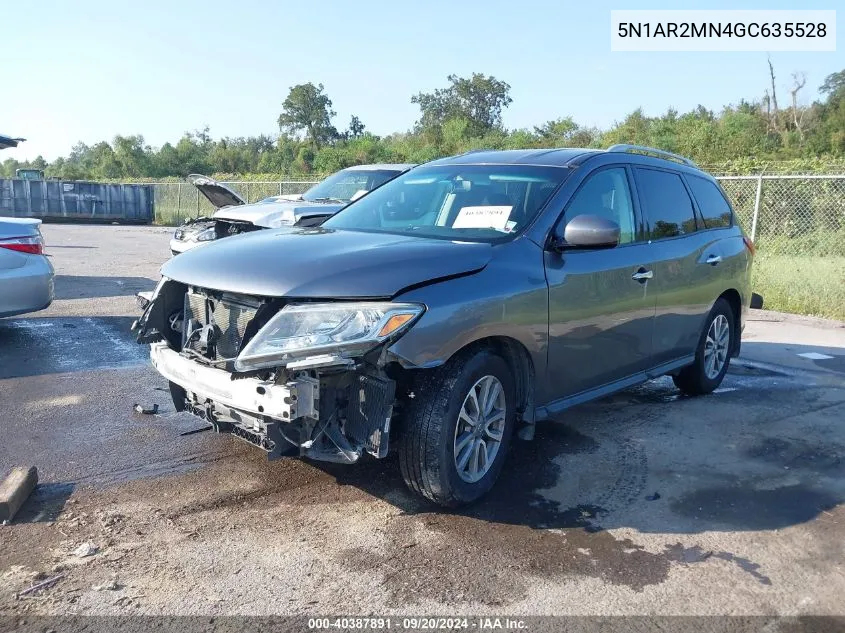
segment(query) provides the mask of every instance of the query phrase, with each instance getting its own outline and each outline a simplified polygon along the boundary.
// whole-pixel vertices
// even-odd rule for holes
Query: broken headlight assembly
[[[382,302],[290,304],[279,311],[245,346],[235,361],[236,371],[247,371],[284,365],[310,357],[336,355],[339,360],[362,355],[386,340],[396,338],[407,330],[424,311],[424,306],[417,304]]]
[[[206,225],[181,227],[176,230],[173,237],[178,241],[193,241],[202,242],[216,240],[216,232],[214,224]]]

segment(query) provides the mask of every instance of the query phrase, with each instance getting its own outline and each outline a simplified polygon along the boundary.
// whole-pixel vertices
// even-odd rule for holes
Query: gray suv
[[[433,162],[407,172],[357,200],[318,227],[273,229],[232,237],[172,259],[162,269],[163,277],[136,327],[139,342],[150,343],[152,363],[169,382],[175,405],[205,419],[215,430],[236,435],[275,456],[291,455],[352,464],[368,453],[380,459],[396,449],[405,481],[412,490],[446,507],[476,501],[492,487],[501,470],[514,432],[530,440],[536,421],[556,417],[571,407],[668,373],[686,395],[708,394],[722,382],[732,356],[737,356],[750,296],[749,279],[754,247],[736,223],[732,208],[716,181],[685,158],[648,148],[618,145],[606,150],[571,149],[473,152]]]

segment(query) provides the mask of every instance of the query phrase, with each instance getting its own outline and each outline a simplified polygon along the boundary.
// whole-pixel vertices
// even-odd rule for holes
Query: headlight
[[[340,302],[317,304],[292,304],[285,307],[268,322],[243,349],[235,362],[235,368],[239,371],[278,366],[299,358],[332,352],[348,356],[359,356],[390,337],[396,337],[408,328],[424,310],[422,305],[384,302],[345,303]]]
[[[216,239],[216,231],[214,226],[208,228],[203,230],[196,235],[194,239],[199,242],[210,241]]]

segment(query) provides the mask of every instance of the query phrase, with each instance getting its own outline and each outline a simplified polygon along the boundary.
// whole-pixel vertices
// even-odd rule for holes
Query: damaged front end
[[[393,416],[398,369],[387,364],[385,349],[412,325],[423,312],[423,306],[380,301],[295,303],[280,298],[248,296],[195,287],[165,279],[156,288],[140,319],[133,326],[139,342],[151,344],[151,360],[158,371],[169,380],[176,408],[191,412],[222,433],[230,433],[266,451],[271,458],[297,454],[319,460],[354,464],[365,452],[379,458],[387,455],[391,420]]]

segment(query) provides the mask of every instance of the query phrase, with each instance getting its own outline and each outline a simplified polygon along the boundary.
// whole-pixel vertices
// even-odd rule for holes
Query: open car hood
[[[220,219],[247,222],[266,228],[277,228],[283,225],[289,225],[303,218],[318,215],[332,215],[344,207],[346,203],[322,203],[299,200],[295,201],[261,202],[222,209],[214,213],[213,218]]]
[[[484,268],[490,260],[493,247],[489,244],[430,239],[404,235],[312,228],[288,227],[233,236],[186,252],[168,261],[161,270],[165,277],[187,284],[205,288],[264,297],[319,298],[328,299],[393,297],[407,288],[444,278],[474,273]]]
[[[200,174],[191,174],[186,179],[197,188],[209,201],[216,209],[236,205],[244,205],[245,201],[235,192],[231,189],[211,178]]]

